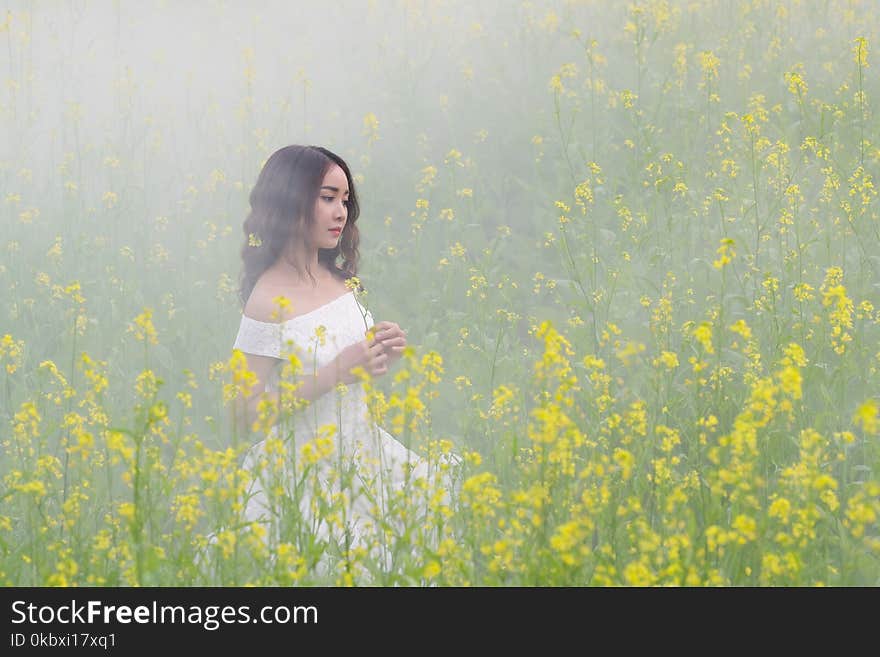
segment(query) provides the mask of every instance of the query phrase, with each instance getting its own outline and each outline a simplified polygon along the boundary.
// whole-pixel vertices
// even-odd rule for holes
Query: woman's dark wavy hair
[[[289,145],[274,152],[265,163],[250,194],[250,211],[243,224],[244,242],[241,251],[243,266],[240,278],[240,296],[242,304],[246,303],[260,276],[276,262],[289,239],[307,239],[308,229],[314,222],[314,208],[324,176],[332,164],[337,164],[345,173],[349,187],[349,200],[346,224],[335,249],[319,249],[318,260],[332,272],[346,280],[356,275],[359,258],[359,232],[356,224],[359,214],[358,199],[350,171],[344,160],[327,149],[317,146]],[[311,279],[315,280],[307,264],[303,267]],[[300,263],[292,263],[301,274]],[[341,255],[341,265],[336,264]]]

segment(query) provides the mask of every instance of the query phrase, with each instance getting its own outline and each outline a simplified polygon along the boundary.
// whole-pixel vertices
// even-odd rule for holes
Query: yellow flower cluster
[[[248,369],[246,355],[240,350],[234,349],[229,359],[227,366],[227,370],[231,375],[232,380],[223,386],[223,400],[224,404],[228,404],[233,400],[240,397],[246,399],[250,397],[257,381],[257,377],[255,373]]]
[[[0,340],[0,362],[5,361],[5,369],[8,374],[12,374],[21,366],[23,357],[24,347],[24,340],[14,340],[10,334],[4,334]]]
[[[829,316],[829,322],[831,326],[831,342],[833,350],[838,354],[843,354],[846,350],[846,345],[852,341],[852,335],[847,331],[853,328],[853,301],[847,297],[846,290],[842,283],[843,273],[839,267],[831,267],[826,270],[826,275],[820,290],[823,296],[822,302],[824,307],[832,306]]]
[[[723,238],[719,247],[716,252],[719,257],[713,261],[713,266],[717,269],[721,269],[727,264],[731,263],[736,254],[734,249],[735,243],[732,238]]]
[[[158,344],[157,333],[152,321],[153,312],[152,308],[147,307],[138,315],[137,315],[129,326],[128,332],[133,333],[136,339],[141,341],[145,341],[151,344]]]

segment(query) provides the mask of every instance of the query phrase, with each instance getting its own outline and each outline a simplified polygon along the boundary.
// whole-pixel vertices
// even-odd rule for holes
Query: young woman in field
[[[251,425],[277,422],[284,395],[297,397],[296,408],[248,451],[243,466],[254,474],[244,517],[279,533],[307,529],[329,544],[352,546],[374,529],[393,498],[408,494],[417,478],[432,476],[433,466],[369,419],[362,376],[383,377],[400,357],[407,344],[406,333],[395,321],[375,322],[355,294],[363,290],[355,277],[358,263],[358,198],[349,168],[339,156],[321,147],[293,145],[276,150],[267,160],[250,195],[250,212],[244,224],[243,267],[240,291],[244,309],[234,347],[245,354],[248,368],[257,377],[250,394],[239,397],[236,412],[238,427],[246,434]],[[298,387],[285,387],[283,371],[293,353],[303,369],[287,379]],[[259,405],[262,399],[273,403],[273,407]]]

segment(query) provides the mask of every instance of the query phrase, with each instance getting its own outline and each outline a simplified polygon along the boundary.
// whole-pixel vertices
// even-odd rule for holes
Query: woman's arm
[[[266,420],[270,426],[276,424],[279,398],[279,391],[266,391],[267,383],[283,361],[280,348],[281,332],[276,322],[279,312],[275,298],[270,298],[271,292],[258,287],[251,295],[244,312],[245,319],[250,320],[241,327],[235,343],[245,355],[247,368],[254,376],[249,390],[240,392],[233,405],[233,424],[240,435],[248,432],[260,417],[259,406],[264,399],[275,403],[273,413]],[[311,402],[321,397],[340,383],[352,384],[360,380],[358,370],[372,377],[380,376],[386,373],[389,355],[384,352],[383,346],[373,336],[343,348],[331,362],[313,372],[296,374],[293,394],[299,399]]]
[[[259,417],[259,403],[265,399],[274,404],[275,408],[269,421],[271,426],[277,423],[277,410],[280,392],[276,390],[266,390],[266,386],[273,374],[283,361],[273,357],[245,354],[248,368],[255,376],[255,382],[247,396],[240,394],[233,405],[233,420],[240,435],[248,432]],[[337,358],[313,373],[299,373],[294,379],[296,386],[293,394],[298,399],[312,402],[333,389],[340,381],[351,382],[351,377],[344,377]]]
[[[263,398],[272,399],[275,395],[266,391],[266,385],[275,369],[281,361],[276,358],[245,353],[248,371],[254,374],[253,384],[249,390],[240,389],[238,394],[233,400],[231,407],[232,423],[238,435],[244,435],[248,433],[258,416],[258,404]]]
[[[340,383],[348,385],[360,381],[361,376],[378,377],[387,373],[388,354],[384,352],[382,344],[373,338],[356,342],[342,349],[330,363],[317,369],[314,373],[298,374],[295,379],[297,386],[293,391],[296,398],[312,402],[336,387]],[[262,399],[268,399],[276,404],[275,412],[269,420],[271,426],[277,422],[278,391],[266,392],[266,384],[274,369],[282,361],[276,358],[246,354],[249,369],[256,375],[256,381],[248,397],[240,401],[237,407],[236,421],[240,420],[239,429],[249,429],[259,417],[259,404]]]

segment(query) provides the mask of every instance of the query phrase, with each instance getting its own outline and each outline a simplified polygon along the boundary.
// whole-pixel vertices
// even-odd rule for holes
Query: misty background
[[[823,185],[818,166],[800,165],[797,148],[806,134],[825,136],[834,152],[853,152],[834,129],[859,124],[865,137],[876,143],[876,115],[854,111],[852,41],[859,34],[876,44],[877,3],[815,0],[784,2],[512,2],[508,1],[266,2],[4,2],[0,37],[1,107],[5,132],[0,149],[0,177],[3,181],[0,330],[25,339],[29,366],[54,358],[75,378],[72,356],[83,350],[108,362],[112,393],[125,405],[136,365],[156,367],[171,389],[184,383],[186,370],[205,380],[215,362],[227,360],[238,325],[237,283],[248,193],[269,154],[290,143],[323,145],[347,159],[361,200],[361,273],[374,319],[397,321],[421,353],[437,348],[447,367],[436,419],[441,431],[465,435],[463,403],[484,404],[499,381],[529,378],[536,344],[528,329],[544,318],[563,326],[581,354],[603,348],[602,331],[609,320],[632,340],[649,341],[649,313],[639,300],[673,290],[679,322],[688,319],[689,305],[716,294],[711,264],[726,227],[754,225],[753,202],[768,215],[775,213],[772,175],[756,195],[739,120],[724,116],[767,107],[766,135],[792,144],[785,175],[799,179],[803,211],[824,225],[816,200]],[[877,256],[852,239],[846,244],[817,239],[807,260],[814,280],[829,263],[850,263],[859,276],[852,292],[876,296]],[[761,294],[764,268],[779,267],[788,245],[773,238],[756,267],[747,266],[749,248],[741,246],[740,297],[728,300],[731,322]],[[152,308],[160,342],[146,353],[126,329],[144,307]],[[787,87],[786,73],[799,69],[822,104],[800,104]],[[217,393],[200,386],[196,423],[223,417]],[[570,206],[567,242],[562,245],[557,200]],[[578,209],[575,187],[589,180],[589,212]],[[725,178],[721,160],[738,159],[742,175]],[[867,99],[878,96],[877,77],[862,79]],[[876,173],[877,153],[873,142],[862,162]],[[452,384],[457,375],[470,378],[472,391]],[[84,302],[63,290],[78,281]],[[88,318],[82,330],[71,329],[79,315]],[[712,195],[726,187],[727,205]],[[719,63],[703,64],[709,51]],[[633,397],[644,382],[632,380]]]

